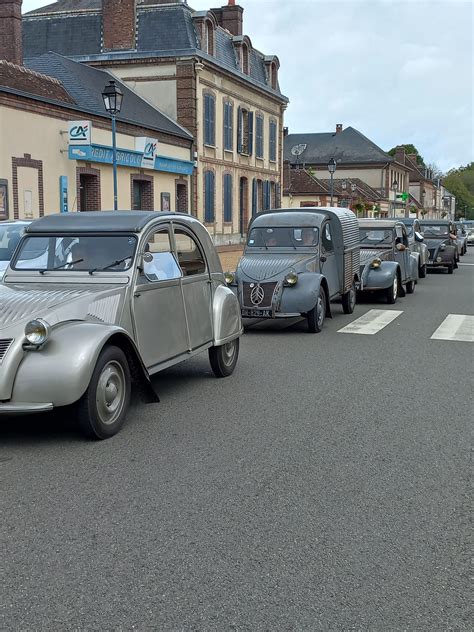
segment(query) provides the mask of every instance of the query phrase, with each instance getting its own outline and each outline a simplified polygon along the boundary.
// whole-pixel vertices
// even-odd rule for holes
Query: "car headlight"
[[[438,256],[436,260],[437,262],[441,262],[442,261],[442,257],[440,256]]]
[[[370,265],[371,268],[376,269],[380,267],[382,262],[381,261],[379,258],[374,258],[376,259],[373,259]]]
[[[445,246],[443,243],[440,247],[440,251],[444,251],[445,250]]]
[[[298,281],[298,276],[295,272],[291,272],[286,275],[284,279],[284,283],[289,286],[294,286]]]
[[[235,278],[235,274],[232,272],[225,272],[224,275],[225,280],[227,284],[231,284],[234,282]]]
[[[25,336],[28,342],[33,345],[38,346],[44,344],[48,338],[50,334],[50,326],[47,322],[43,320],[38,318],[30,321],[26,324],[25,329]]]

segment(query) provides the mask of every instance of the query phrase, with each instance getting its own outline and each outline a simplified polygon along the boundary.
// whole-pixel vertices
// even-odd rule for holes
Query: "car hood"
[[[371,262],[374,258],[378,258],[382,260],[393,260],[393,253],[391,249],[382,249],[364,248],[360,248],[360,261],[361,267]]]
[[[447,245],[450,241],[446,238],[427,238],[425,237],[424,243],[426,244],[429,249],[434,249],[439,247],[440,245],[445,244]]]
[[[302,270],[306,264],[312,261],[316,261],[316,255],[288,254],[248,254],[241,257],[238,268],[238,276],[243,276],[256,281],[261,281],[273,278],[291,269],[297,272]]]
[[[121,298],[125,288],[114,285],[102,285],[66,287],[62,285],[52,285],[17,283],[19,284],[0,285],[0,330],[34,318],[42,317],[51,324],[71,319],[90,320],[105,322],[115,322]]]

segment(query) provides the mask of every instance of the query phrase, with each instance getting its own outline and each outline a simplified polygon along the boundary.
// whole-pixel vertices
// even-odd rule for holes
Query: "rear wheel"
[[[353,313],[356,303],[356,290],[354,282],[349,291],[342,295],[342,302],[343,310],[345,314],[349,314]]]
[[[209,360],[215,376],[219,378],[226,377],[232,374],[235,368],[238,359],[239,351],[239,338],[235,339],[222,345],[209,348]]]
[[[114,346],[104,347],[100,354],[86,392],[76,404],[78,423],[84,434],[90,438],[97,439],[105,439],[114,435],[120,430],[125,420],[130,401],[131,391],[131,379],[129,366],[126,356],[120,348]]]
[[[419,267],[419,278],[425,278],[427,273],[427,265],[425,264]]]
[[[415,290],[415,285],[417,283],[413,280],[406,284],[406,291],[408,294],[412,294]]]
[[[399,275],[395,274],[392,285],[388,288],[385,290],[385,294],[386,300],[388,304],[393,304],[396,302],[398,295],[398,276]]]
[[[315,306],[306,315],[309,333],[319,333],[322,329],[324,323],[326,311],[326,296],[323,288],[320,286],[318,298]]]

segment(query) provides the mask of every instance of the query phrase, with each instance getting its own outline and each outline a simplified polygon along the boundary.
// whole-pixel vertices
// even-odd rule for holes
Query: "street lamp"
[[[393,216],[397,215],[396,214],[396,199],[398,187],[398,181],[395,179],[392,183],[392,188],[394,192],[394,197],[393,212]]]
[[[112,123],[112,137],[113,159],[113,178],[114,200],[114,210],[118,210],[117,183],[117,167],[116,144],[116,115],[120,113],[123,97],[123,93],[116,84],[114,80],[110,80],[108,85],[104,89],[102,94],[105,110],[111,115]]]
[[[331,158],[328,163],[327,167],[330,174],[330,199],[331,197],[330,205],[332,208],[333,204],[333,179],[334,171],[335,173],[337,167],[336,162],[334,158]]]

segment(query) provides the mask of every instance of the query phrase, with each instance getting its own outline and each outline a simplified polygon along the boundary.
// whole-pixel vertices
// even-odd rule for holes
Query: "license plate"
[[[255,309],[242,309],[241,312],[242,317],[259,318],[272,318],[272,314],[271,310],[267,309],[263,309],[259,310]]]

